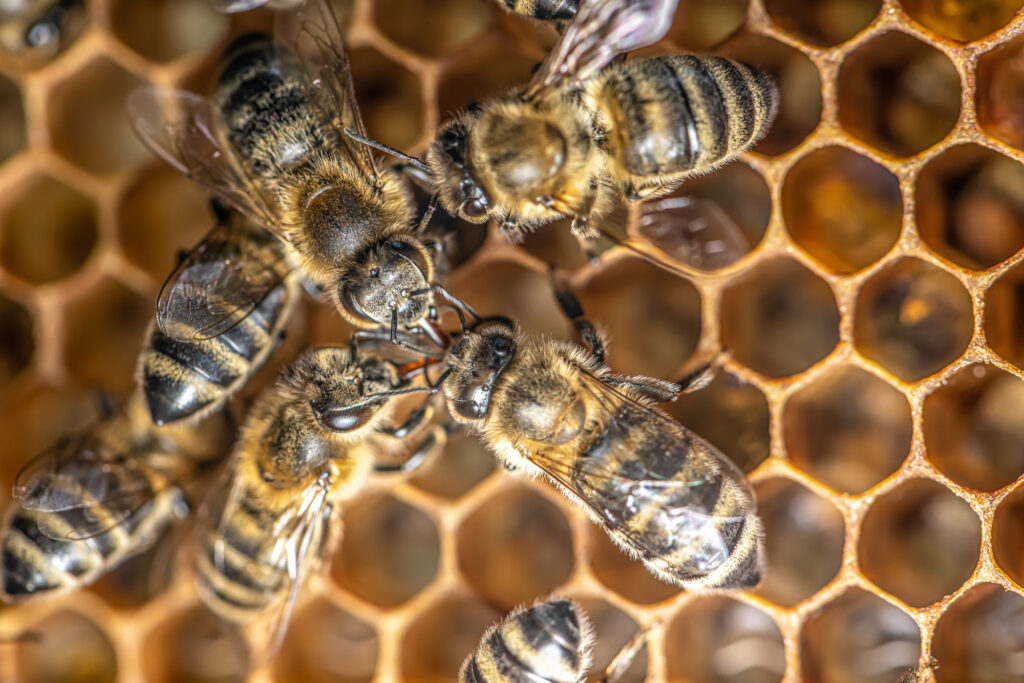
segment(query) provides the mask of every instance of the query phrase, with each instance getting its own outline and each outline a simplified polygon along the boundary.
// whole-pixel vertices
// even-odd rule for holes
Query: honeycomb
[[[545,270],[552,261],[567,271],[591,318],[612,333],[611,364],[622,371],[677,378],[723,346],[731,355],[711,385],[668,406],[673,415],[724,450],[754,481],[767,533],[767,581],[753,593],[694,596],[655,581],[548,486],[504,472],[470,435],[454,434],[441,457],[404,481],[379,474],[344,511],[345,536],[330,569],[309,586],[281,652],[271,667],[249,672],[247,641],[200,606],[182,556],[174,572],[150,572],[176,557],[156,549],[134,559],[86,591],[0,610],[0,639],[31,631],[42,637],[0,644],[0,681],[449,681],[486,626],[517,604],[556,591],[580,599],[596,626],[595,675],[639,628],[653,625],[648,642],[623,681],[892,682],[921,665],[921,680],[997,682],[1024,680],[1024,426],[1024,96],[1024,20],[1017,0],[683,0],[663,50],[714,51],[764,66],[781,84],[780,116],[768,137],[736,163],[683,185],[676,193],[719,208],[703,218],[730,225],[739,254],[698,262],[660,231],[660,257],[679,261],[681,275],[658,269],[619,245],[587,263],[562,223],[539,231],[514,248],[493,232],[467,246],[447,284],[481,311],[511,315],[528,331],[571,334],[551,295]],[[176,256],[213,224],[202,192],[148,155],[127,127],[123,96],[141,81],[208,91],[219,52],[234,34],[269,24],[266,14],[218,16],[205,0],[89,0],[87,27],[55,61],[38,67],[0,58],[0,506],[20,465],[56,438],[93,420],[99,389],[123,397],[131,388],[134,358],[158,288]],[[349,37],[356,88],[371,135],[396,147],[422,152],[435,125],[458,107],[524,79],[554,41],[554,33],[479,0],[357,0],[337,4]],[[348,331],[334,312],[307,302],[281,351],[248,393],[272,380],[282,364],[309,344],[344,341]],[[640,235],[659,222],[685,220],[675,213],[650,216],[633,209],[627,229]]]

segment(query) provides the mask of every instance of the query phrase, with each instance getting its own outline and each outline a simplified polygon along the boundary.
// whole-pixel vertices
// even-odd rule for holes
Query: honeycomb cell
[[[53,145],[57,152],[79,166],[94,173],[107,174],[125,169],[148,157],[148,152],[132,131],[124,103],[130,91],[144,82],[106,57],[100,57],[82,68],[74,77],[52,89],[48,106],[48,124]]]
[[[37,639],[18,648],[18,681],[25,683],[50,683],[58,681],[85,681],[100,683],[117,680],[118,664],[114,648],[106,635],[93,621],[75,612],[65,610],[58,612],[31,626],[30,630],[37,633]]]
[[[993,351],[1019,367],[1024,367],[1024,300],[1024,265],[1018,264],[999,278],[990,288],[986,296],[985,307],[985,334],[989,346]]]
[[[625,554],[615,545],[602,527],[595,525],[589,531],[590,556],[589,561],[592,571],[601,583],[630,601],[641,604],[653,604],[667,600],[680,592],[680,587],[661,581],[648,572],[641,562]]]
[[[1020,9],[1023,3],[1019,0],[984,0],[966,3],[948,2],[941,0],[902,0],[901,4],[907,14],[923,25],[939,34],[957,41],[967,42],[979,39],[1006,25]]]
[[[962,596],[944,613],[935,627],[932,654],[941,664],[937,677],[940,682],[967,681],[974,683],[998,683],[1019,679],[1022,673],[1021,661],[1024,656],[1024,597],[993,584],[982,584],[974,587]]]
[[[884,152],[899,156],[912,156],[939,142],[949,133],[959,116],[961,98],[959,77],[954,66],[942,52],[902,32],[890,31],[863,43],[845,59],[839,73],[838,95],[840,123],[849,133]]]
[[[570,326],[557,304],[548,275],[511,262],[503,261],[489,261],[484,265],[461,270],[450,278],[448,282],[450,289],[483,316],[502,315],[515,320],[525,332],[532,334],[546,333],[564,337]]]
[[[492,39],[477,42],[460,53],[458,60],[447,63],[442,72],[436,93],[439,117],[444,121],[470,104],[488,97],[501,94],[513,86],[528,81],[533,67],[541,61],[541,55],[527,56],[516,42],[500,36],[496,36]]]
[[[1024,246],[1024,165],[989,149],[971,144],[952,148],[930,161],[920,174],[916,187],[917,226],[921,237],[934,252],[960,266],[973,269],[990,268],[1011,257]]]
[[[793,47],[764,36],[744,34],[728,44],[724,51],[727,56],[746,62],[764,70],[774,78],[779,90],[780,99],[777,117],[766,136],[753,148],[755,152],[771,156],[783,154],[801,143],[818,126],[822,108],[820,74],[811,60],[802,52]]]
[[[487,238],[487,230],[482,226],[473,224],[451,215],[438,205],[422,234],[425,242],[435,242],[443,251],[434,257],[436,275],[443,281],[452,272],[468,261],[480,250]],[[405,183],[411,189],[417,208],[417,218],[416,225],[420,224],[426,211],[434,198],[434,194],[428,194],[422,186],[415,182]]]
[[[743,24],[746,17],[748,0],[680,0],[673,23],[666,37],[674,43],[687,50],[700,52],[705,51],[721,42],[737,31]]]
[[[878,14],[882,4],[881,0],[827,0],[810,4],[804,3],[799,0],[766,0],[765,8],[775,24],[784,30],[814,45],[821,46],[833,46],[850,39],[870,24]]]
[[[733,683],[770,683],[781,681],[785,673],[785,655],[782,635],[773,618],[755,607],[723,596],[714,596],[701,599],[687,605],[669,627],[665,636],[668,671],[670,680],[713,681]]]
[[[589,259],[586,251],[582,248],[580,243],[571,233],[571,219],[562,219],[542,226],[526,234],[521,245],[523,250],[545,263],[553,265],[557,268],[568,271],[574,271],[584,266]],[[599,240],[594,250],[601,251],[604,240]]]
[[[815,381],[793,395],[787,403],[784,414],[783,431],[787,453],[795,464],[821,482],[843,493],[861,494],[895,472],[909,454],[912,432],[912,421],[910,405],[900,391],[873,375],[859,368],[844,367]]]
[[[723,344],[737,361],[769,377],[783,377],[801,372],[826,357],[838,342],[839,311],[832,291],[827,284],[797,262],[786,258],[759,263],[726,289],[722,296],[721,317]]]
[[[711,443],[746,473],[753,471],[769,454],[769,410],[766,398],[755,386],[746,383],[723,371],[708,386],[699,391],[681,395],[677,400],[662,407],[685,426]]]
[[[177,525],[166,530],[152,547],[140,554],[130,558],[113,570],[103,575],[89,590],[97,594],[107,603],[117,608],[128,609],[140,607],[155,598],[167,589],[173,578],[176,552],[180,546],[187,543],[187,536],[183,525]]]
[[[379,653],[379,641],[373,626],[324,599],[320,599],[306,606],[295,616],[274,666],[275,680],[281,683],[301,682],[320,683],[368,683],[373,679]]]
[[[759,514],[764,522],[768,570],[758,593],[775,604],[791,607],[811,596],[830,582],[840,569],[844,542],[844,522],[841,514],[832,503],[790,480],[776,478],[759,482],[756,488]]]
[[[813,152],[801,158],[788,172],[782,190],[782,207],[787,229],[797,243],[826,267],[837,273],[851,273],[874,263],[890,250],[899,237],[902,217],[902,199],[898,179],[884,167],[848,149],[841,147],[827,147]]]
[[[997,368],[983,365],[974,365],[960,371],[925,399],[923,423],[925,442],[929,457],[942,472],[963,486],[982,491],[992,491],[1010,484],[1024,472],[1024,426],[1019,418],[1024,405],[1024,382],[1013,375]]]
[[[361,498],[345,506],[343,539],[331,569],[334,578],[344,588],[363,599],[380,606],[393,607],[407,601],[432,581],[438,570],[440,543],[436,526],[425,513],[386,494],[376,494]]]
[[[979,520],[969,505],[940,484],[929,480],[912,480],[878,499],[870,508],[864,520],[858,553],[859,561],[864,574],[881,588],[915,607],[922,607],[933,603],[956,590],[972,573],[978,561],[981,536]]]
[[[973,331],[973,313],[970,295],[953,275],[915,258],[904,258],[876,274],[862,286],[855,304],[854,341],[861,353],[905,381],[916,381],[938,372],[961,355],[970,341]]]
[[[1014,147],[1024,150],[1024,37],[1017,37],[993,48],[979,57],[976,72],[976,104],[979,123],[986,132]]]
[[[112,278],[105,278],[67,304],[65,311],[64,354],[66,365],[73,375],[86,386],[99,387],[125,395],[134,383],[133,372],[146,327],[154,315],[153,301],[130,290]]]
[[[4,330],[0,338],[0,390],[29,365],[35,349],[35,342],[32,318],[28,311],[16,302],[0,295],[0,329]]]
[[[493,16],[493,3],[485,3],[478,0],[436,0],[430,3],[423,3],[416,0],[378,0],[374,5],[374,22],[383,34],[397,43],[424,55],[437,57],[452,51],[486,30]]]
[[[517,486],[497,494],[474,511],[462,524],[457,537],[457,550],[459,567],[474,590],[491,604],[506,612],[517,604],[550,592],[569,578],[574,564],[571,533],[567,520],[557,505],[525,487]]]
[[[115,0],[110,10],[111,27],[118,38],[137,53],[152,61],[164,62],[209,49],[225,34],[230,22],[227,16],[216,11],[210,3],[199,0]]]
[[[893,683],[908,669],[917,667],[920,655],[920,636],[918,627],[910,616],[878,597],[855,587],[811,615],[804,624],[800,638],[801,663],[804,680],[826,683]]]
[[[628,257],[606,265],[596,275],[589,279],[578,293],[587,319],[610,333],[608,363],[619,372],[669,378],[696,349],[701,329],[701,295],[691,283],[645,261]]]
[[[604,600],[592,598],[583,598],[577,600],[587,615],[594,634],[594,643],[591,649],[593,660],[587,681],[602,681],[601,677],[613,659],[639,630],[639,625],[627,614]],[[615,683],[641,683],[646,679],[647,661],[647,647],[642,647],[621,677],[615,679]]]
[[[1003,500],[997,509],[993,520],[992,537],[992,545],[995,561],[1004,572],[1019,586],[1024,586],[1024,544],[1020,543],[1024,536],[1024,486],[1014,491]]]
[[[478,437],[460,432],[449,435],[446,447],[432,462],[426,463],[410,478],[411,483],[418,488],[434,495],[454,500],[467,493],[490,474],[496,466],[494,458],[479,441]]]
[[[400,659],[402,680],[430,683],[449,683],[457,678],[457,673],[462,663],[476,648],[486,629],[504,616],[476,598],[450,596],[422,610],[419,615],[409,626],[400,645]]]
[[[407,69],[391,60],[372,48],[360,48],[352,51],[351,58],[352,75],[357,100],[369,134],[373,138],[398,149],[409,148],[422,134],[424,122],[423,97],[418,77]]]
[[[149,683],[232,683],[246,680],[249,668],[249,648],[237,627],[215,616],[205,608],[197,606],[161,622],[147,637],[144,650],[148,655],[142,659]]]
[[[68,276],[80,268],[90,256],[97,240],[97,216],[95,207],[90,199],[69,186],[45,176],[34,178],[21,188],[0,216],[0,264],[10,273],[33,284],[51,282]]]
[[[26,138],[25,127],[25,118],[21,93],[17,84],[4,76],[0,74],[0,162],[4,161],[17,152],[25,145]]]

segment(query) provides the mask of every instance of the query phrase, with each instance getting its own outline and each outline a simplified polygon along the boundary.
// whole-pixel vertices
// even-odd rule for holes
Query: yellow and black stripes
[[[578,12],[579,0],[499,0],[508,10],[524,16],[540,20],[550,20],[559,21],[572,19]]]

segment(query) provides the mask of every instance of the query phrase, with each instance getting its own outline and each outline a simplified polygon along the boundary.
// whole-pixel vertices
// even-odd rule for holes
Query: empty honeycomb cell
[[[893,683],[908,669],[917,667],[920,655],[920,633],[917,625],[909,615],[879,597],[854,587],[810,615],[804,623],[799,640],[803,680],[825,683]]]
[[[40,176],[32,179],[11,198],[11,203],[0,212],[0,263],[8,272],[34,284],[50,282],[66,277],[80,268],[90,256],[97,240],[97,210],[91,199],[65,184],[46,176]]]
[[[95,683],[113,682],[117,679],[118,663],[114,649],[109,639],[100,627],[87,617],[72,611],[60,611],[31,626],[31,631],[37,633],[36,640],[18,647],[18,681],[25,683],[45,683],[77,681]]]
[[[680,47],[694,51],[705,51],[722,41],[737,31],[744,24],[749,0],[680,0],[673,23],[666,37]]]
[[[884,152],[899,156],[910,156],[925,150],[945,138],[959,117],[961,97],[959,75],[948,57],[938,50],[900,31],[891,31],[878,36],[859,46],[844,60],[839,74],[838,93],[840,123],[849,133]]]
[[[952,148],[929,162],[920,174],[917,185],[917,224],[920,235],[933,251],[960,266],[973,269],[985,269],[996,265],[1017,253],[1024,245],[1024,165],[987,148],[970,144]]]
[[[64,357],[68,369],[86,387],[99,387],[120,394],[126,394],[134,384],[133,372],[146,327],[154,316],[154,301],[148,297],[143,297],[110,278],[105,278],[95,284],[78,297],[69,302],[64,311],[65,319]]]
[[[651,604],[665,601],[680,592],[680,587],[661,581],[648,572],[641,562],[624,554],[620,548],[615,545],[602,527],[595,525],[589,531],[589,541],[590,545],[589,562],[592,570],[600,582],[612,590],[634,603]]]
[[[23,147],[26,139],[25,126],[25,118],[21,93],[17,84],[0,73],[0,162],[4,161]]]
[[[567,520],[557,505],[527,488],[518,486],[493,497],[471,513],[458,531],[457,548],[459,567],[474,590],[489,602],[505,611],[520,603],[550,592],[568,579],[573,567],[572,537]]]
[[[914,258],[904,258],[879,271],[863,284],[857,297],[854,325],[854,342],[861,353],[905,381],[916,381],[938,372],[962,354],[970,341],[973,331],[973,314],[971,297],[960,282],[950,273]]]
[[[470,491],[474,486],[491,474],[496,466],[495,458],[486,450],[477,437],[460,430],[449,436],[445,448],[430,462],[424,464],[410,479],[411,483],[418,488],[438,496],[449,499],[455,499]]]
[[[833,293],[827,284],[797,262],[787,259],[777,259],[758,264],[724,290],[721,306],[722,341],[724,346],[738,362],[769,377],[782,377],[798,373],[826,357],[839,341],[839,312]]]
[[[699,391],[680,395],[677,400],[662,407],[685,426],[708,441],[745,472],[750,473],[769,456],[769,410],[766,398],[755,386],[743,382],[723,370],[708,386]]]
[[[1024,599],[1020,595],[993,584],[979,584],[963,595],[944,613],[935,627],[932,654],[940,663],[936,679],[941,683],[959,681],[974,683],[999,683],[1020,679],[1024,671]]]
[[[836,45],[850,39],[870,24],[878,14],[882,5],[882,0],[827,0],[809,4],[796,0],[766,0],[765,8],[775,24],[784,30],[812,44],[820,46],[829,46]]]
[[[988,344],[993,351],[1020,367],[1024,367],[1024,300],[1024,266],[1018,264],[999,278],[990,288],[986,296],[985,307],[985,333]]]
[[[939,0],[902,0],[901,4],[907,14],[923,25],[939,34],[957,41],[966,42],[979,39],[1006,25],[1020,9],[1023,3],[1019,0],[984,0],[964,3]]]
[[[541,61],[541,54],[527,56],[516,42],[499,36],[483,41],[478,41],[461,52],[457,61],[449,61],[444,65],[436,93],[438,113],[443,122],[473,102],[478,102],[488,97],[500,95],[511,87],[529,80],[532,68]]]
[[[334,578],[343,587],[364,600],[386,607],[392,607],[407,601],[432,581],[437,572],[440,552],[438,533],[434,523],[425,513],[386,494],[365,496],[345,505],[343,539],[331,569]]]
[[[302,682],[319,683],[368,683],[373,679],[379,653],[379,641],[373,626],[323,598],[304,606],[295,616],[274,666],[275,682],[280,683]]]
[[[587,681],[599,682],[611,661],[636,634],[639,630],[639,625],[626,613],[604,600],[593,598],[582,598],[577,601],[586,613],[593,631],[594,641],[591,651],[593,661]],[[616,683],[642,683],[645,679],[647,667],[647,647],[642,647],[621,677],[615,679]]]
[[[370,137],[399,149],[405,149],[419,139],[423,132],[424,119],[423,98],[418,77],[403,66],[391,60],[373,48],[360,48],[352,51],[350,58],[356,97]]]
[[[148,655],[142,659],[148,683],[232,683],[244,681],[248,675],[250,653],[246,642],[236,626],[220,619],[204,608],[197,606],[163,620],[147,637],[143,648]]]
[[[382,33],[399,44],[408,47],[421,54],[436,57],[452,51],[486,30],[492,18],[494,9],[493,3],[482,2],[478,0],[435,0],[429,3],[424,3],[417,0],[377,0],[374,4],[374,21]]]
[[[744,34],[731,41],[723,50],[728,57],[740,60],[762,69],[772,76],[778,86],[780,99],[777,117],[765,137],[753,148],[755,152],[771,156],[783,154],[795,147],[814,131],[820,120],[822,107],[820,74],[811,60],[800,50],[765,36]]]
[[[817,150],[801,158],[788,172],[782,190],[782,207],[787,229],[797,243],[826,267],[837,273],[851,273],[874,263],[891,249],[899,237],[902,217],[902,198],[897,177],[884,167],[851,150],[836,146]]]
[[[448,282],[449,288],[482,316],[500,315],[511,318],[526,332],[532,334],[546,333],[564,337],[570,325],[557,305],[548,273],[536,271],[514,263],[502,261],[489,261],[484,265],[461,270],[453,275]]]
[[[964,486],[981,491],[992,491],[1011,484],[1024,472],[1024,426],[1019,417],[1024,406],[1024,382],[1013,375],[992,366],[974,365],[960,371],[925,399],[923,420],[925,441],[929,457],[943,473]]]
[[[169,61],[187,55],[209,49],[223,36],[229,25],[229,18],[215,10],[211,3],[200,0],[115,0],[110,8],[112,29],[119,39],[143,57],[159,62]]]
[[[783,433],[789,458],[799,467],[821,482],[843,493],[861,494],[894,473],[909,454],[912,434],[912,419],[910,406],[899,390],[860,368],[844,367],[816,380],[793,395],[786,404],[783,422]]]
[[[672,375],[696,349],[701,329],[701,295],[691,283],[645,261],[635,258],[626,258],[607,265],[587,281],[578,293],[586,317],[601,329],[608,331],[610,339],[608,363],[619,372],[674,379]]]
[[[588,255],[579,242],[571,233],[571,219],[562,219],[542,226],[525,235],[521,245],[523,250],[544,262],[553,265],[557,268],[571,271],[579,269],[587,263]]]
[[[759,482],[756,488],[759,514],[764,523],[768,570],[764,582],[758,590],[759,594],[776,604],[791,607],[811,596],[830,582],[840,569],[844,542],[844,522],[841,514],[832,503],[794,482],[786,479],[775,478]]]
[[[1021,542],[1024,537],[1024,486],[1010,493],[1000,504],[994,516],[992,531],[992,545],[995,561],[1004,572],[1019,586],[1024,586],[1024,543]]]
[[[18,303],[0,295],[0,329],[4,330],[0,338],[0,391],[16,376],[26,368],[31,360],[35,349],[35,342],[32,318],[28,311]]]
[[[400,660],[402,680],[426,683],[449,683],[457,678],[457,673],[463,661],[474,651],[487,628],[505,616],[478,599],[469,597],[448,596],[420,611],[408,626],[400,646]]]
[[[774,683],[783,680],[786,666],[782,634],[774,620],[767,614],[753,606],[722,596],[711,596],[689,603],[669,626],[665,636],[669,679],[674,680],[701,681],[713,681],[725,683]]]
[[[968,504],[937,482],[917,479],[907,482],[878,499],[871,507],[864,519],[858,552],[859,561],[864,574],[878,586],[915,607],[922,607],[933,603],[956,590],[972,573],[978,561],[981,536],[980,521]]]
[[[166,590],[172,581],[175,569],[175,558],[178,548],[187,542],[186,526],[176,524],[163,532],[155,544],[144,552],[128,559],[116,568],[102,576],[89,590],[97,594],[109,604],[117,608],[128,609],[140,607],[155,598]]]
[[[1019,149],[1024,149],[1024,37],[1017,37],[993,48],[979,57],[976,74],[976,101],[978,120],[983,129],[991,135]]]

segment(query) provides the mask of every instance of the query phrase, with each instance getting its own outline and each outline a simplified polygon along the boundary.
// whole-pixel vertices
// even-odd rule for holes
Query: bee
[[[123,407],[82,434],[62,440],[32,460],[18,474],[13,490],[13,500],[0,533],[0,596],[11,602],[64,592],[90,584],[131,557],[147,550],[173,520],[182,518],[188,511],[186,489],[224,454],[230,436],[225,420],[212,420],[196,425],[160,428],[152,426],[143,397],[136,393]]]
[[[563,21],[572,19],[578,11],[580,0],[494,0],[511,12],[534,19],[546,21]]]
[[[345,136],[343,130],[365,133],[353,92],[349,63],[337,21],[325,0],[301,0],[276,14],[274,35],[250,34],[238,38],[225,52],[213,100],[187,92],[146,87],[134,92],[127,102],[136,133],[155,153],[225,202],[283,240],[291,260],[318,287],[326,292],[344,317],[356,327],[369,328],[390,324],[396,338],[398,327],[413,327],[433,310],[433,268],[430,255],[411,224],[414,211],[408,190],[395,171],[377,166],[367,147]],[[259,296],[248,292],[247,301]]]
[[[7,0],[0,4],[0,47],[12,54],[37,65],[51,60],[79,34],[84,23],[85,11],[83,0]]]
[[[138,372],[151,418],[158,426],[185,419],[200,419],[218,410],[266,361],[279,344],[299,296],[299,274],[288,265],[282,242],[244,217],[215,205],[219,222],[181,262],[163,286],[158,301],[156,319],[147,332],[147,341],[139,360]]]

